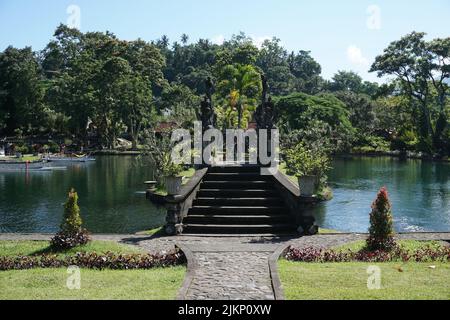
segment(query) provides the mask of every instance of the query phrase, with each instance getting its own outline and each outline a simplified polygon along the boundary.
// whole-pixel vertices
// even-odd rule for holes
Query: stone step
[[[255,197],[255,198],[266,197],[273,197],[279,196],[278,190],[273,189],[271,190],[257,189],[202,189],[197,193],[197,197],[239,197],[244,195],[246,198],[250,198]]]
[[[189,209],[189,214],[217,214],[221,215],[223,214],[232,215],[230,214],[237,215],[262,214],[288,214],[288,209],[283,206],[253,206],[249,207],[237,206],[194,206]]]
[[[241,224],[248,225],[272,224],[283,223],[287,223],[291,222],[290,216],[284,215],[275,214],[255,215],[203,215],[200,214],[196,215],[189,215],[185,218],[183,222],[187,224],[208,224],[243,225]]]
[[[265,175],[261,175],[258,173],[250,173],[245,172],[241,173],[207,173],[204,178],[204,181],[271,181],[271,176]]]
[[[236,225],[214,224],[183,224],[183,233],[210,234],[260,234],[265,233],[274,234],[283,233],[281,234],[295,233],[295,226],[292,224],[287,224],[284,223],[280,224],[270,224],[248,225]]]
[[[243,198],[228,198],[222,197],[218,198],[208,197],[199,197],[193,201],[193,206],[240,206],[244,207],[251,206],[283,206],[284,202],[280,197],[273,197],[251,198],[246,198],[244,191],[242,194]]]
[[[274,189],[274,184],[270,181],[205,181],[201,183],[200,189],[222,189],[220,188],[229,189]]]
[[[258,173],[260,172],[260,168],[259,166],[251,165],[244,165],[240,166],[225,166],[219,167],[221,166],[214,167],[210,167],[208,171],[208,173],[238,173],[238,172],[242,173],[246,172],[247,173]]]

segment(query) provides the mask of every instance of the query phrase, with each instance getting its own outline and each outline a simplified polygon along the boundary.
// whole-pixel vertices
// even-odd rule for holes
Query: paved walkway
[[[156,237],[133,235],[94,235],[93,238],[97,240],[108,240],[136,245],[150,252],[162,252],[174,249],[178,245],[184,250],[188,259],[188,273],[179,294],[178,299],[220,299],[239,300],[243,299],[258,300],[268,300],[283,297],[274,261],[281,250],[289,245],[297,247],[317,247],[326,248],[365,239],[367,235],[363,234],[328,234],[305,237],[279,238],[269,237],[201,237],[190,236]],[[397,239],[423,240],[421,241],[436,240],[450,242],[450,233],[410,233],[397,235]],[[0,240],[48,240],[52,236],[47,234],[0,234]]]
[[[236,244],[232,245],[225,243],[214,245],[185,245],[185,251],[187,247],[192,253],[192,259],[190,269],[192,280],[185,282],[185,290],[179,297],[180,299],[199,300],[231,300],[241,300],[245,299],[256,300],[271,300],[275,299],[270,273],[269,264],[269,258],[273,253],[277,249],[278,245],[245,244]]]

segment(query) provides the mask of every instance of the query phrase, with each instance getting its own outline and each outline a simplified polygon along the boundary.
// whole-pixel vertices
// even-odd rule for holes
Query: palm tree
[[[260,74],[255,67],[248,65],[243,65],[237,64],[235,65],[226,65],[221,71],[220,80],[218,86],[219,91],[223,97],[228,97],[228,106],[232,112],[232,110],[237,111],[237,127],[242,128],[244,124],[246,126],[250,116],[250,112],[256,109],[258,98],[261,92]],[[232,124],[231,120],[226,124]],[[245,122],[242,121],[244,117]]]
[[[181,41],[183,45],[186,45],[189,39],[189,36],[187,34],[183,33],[181,36]]]

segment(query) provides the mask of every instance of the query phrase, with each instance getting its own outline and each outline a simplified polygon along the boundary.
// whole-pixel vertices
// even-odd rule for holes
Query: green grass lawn
[[[347,263],[312,263],[292,262],[285,260],[279,260],[279,271],[286,298],[290,300],[324,300],[371,299],[388,300],[404,299],[408,300],[425,299],[450,299],[450,264],[446,263],[361,263],[357,262]],[[367,285],[368,276],[367,268],[373,264],[381,268],[381,290],[368,290]],[[435,269],[428,268],[435,265]],[[403,272],[398,271],[400,267]]]
[[[37,161],[41,160],[41,157],[39,156],[28,155],[24,155],[20,158],[8,156],[3,159],[5,161],[23,162],[29,161],[30,162]]]
[[[331,229],[321,228],[320,226],[318,234],[319,233],[320,234],[330,234],[341,233],[341,232],[337,230]]]
[[[63,299],[144,299],[159,300],[174,299],[183,281],[185,272],[185,266],[158,268],[147,270],[101,270],[81,269],[81,288],[77,290],[67,289],[66,282],[69,276],[66,268],[0,271],[0,300],[13,299],[48,299],[52,300]],[[32,255],[46,253],[50,253],[47,241],[0,241],[0,256]],[[103,253],[107,252],[122,253],[146,253],[135,246],[121,244],[111,241],[93,241],[88,244],[57,254],[61,255],[72,255],[78,252],[92,252]]]
[[[425,263],[407,262],[368,263],[362,262],[324,263],[309,263],[288,261],[282,258],[279,262],[279,272],[282,284],[285,291],[286,298],[292,300],[322,300],[371,299],[389,300],[404,299],[408,300],[429,299],[450,299],[450,263],[434,262]],[[370,266],[378,266],[381,270],[381,290],[369,290],[367,286],[368,274],[366,269]],[[416,250],[422,247],[430,245],[434,247],[442,245],[435,241],[424,242],[420,241],[399,241],[399,245],[410,251]],[[348,250],[357,251],[362,249],[365,244],[363,240],[334,248],[334,250]]]
[[[81,269],[80,276],[80,290],[69,290],[65,284],[69,276],[65,268],[57,269],[36,269],[28,270],[0,271],[0,300],[20,299],[24,300],[47,299],[51,300],[68,299],[84,300],[93,299],[107,299],[142,300],[146,299],[153,300],[163,300],[174,299],[182,283],[185,272],[185,266],[179,266],[168,268],[158,268],[147,270],[97,270]]]
[[[0,241],[0,256],[16,256],[23,255],[21,256],[37,255],[47,253],[53,253],[49,246],[49,242],[45,241]],[[111,241],[92,241],[85,245],[81,246],[62,252],[54,253],[60,256],[72,255],[78,252],[91,252],[104,253],[108,252],[119,253],[144,253],[140,248],[130,245],[126,245]]]

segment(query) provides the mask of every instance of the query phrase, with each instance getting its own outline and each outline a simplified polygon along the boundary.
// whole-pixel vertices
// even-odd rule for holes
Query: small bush
[[[291,148],[285,149],[285,158],[287,173],[290,175],[298,177],[310,175],[314,175],[318,177],[322,177],[326,171],[330,169],[330,160],[328,156],[324,152],[317,150],[311,150],[306,147],[303,142],[299,142],[298,144]]]
[[[82,228],[82,220],[80,214],[80,210],[78,204],[78,196],[74,189],[71,189],[68,196],[68,199],[64,207],[64,214],[63,221],[60,227],[60,231],[51,239],[51,246],[58,250],[62,250],[69,249],[75,247],[79,245],[83,245],[89,242],[90,240],[89,234],[86,230]]]
[[[186,259],[182,251],[178,250],[174,250],[164,254],[116,254],[109,252],[104,254],[90,253],[78,253],[72,256],[59,257],[55,255],[25,256],[11,257],[0,257],[0,270],[20,270],[36,268],[57,268],[75,265],[81,268],[94,269],[112,269],[116,270],[139,269],[149,269],[159,267],[167,267],[185,264]]]
[[[445,262],[450,261],[450,247],[446,247],[442,246],[438,247],[427,245],[412,252],[400,246],[395,246],[391,251],[380,250],[370,251],[366,249],[358,251],[346,250],[348,251],[333,250],[331,249],[327,250],[319,248],[308,247],[299,249],[300,248],[289,247],[284,255],[287,260],[301,262],[314,262],[318,263],[339,262],[391,262],[400,261],[407,262],[411,261],[420,262],[432,262],[436,261]]]
[[[62,231],[57,233],[51,240],[51,247],[57,249],[61,250],[65,250],[73,248],[80,245],[86,245],[90,240],[90,235],[86,230],[82,229],[78,232],[74,233],[66,233]]]
[[[55,142],[53,141],[49,141],[47,147],[48,145],[48,151],[52,153],[59,153],[61,150],[60,146]]]
[[[367,248],[369,251],[382,250],[392,250],[396,245],[393,235],[393,220],[391,210],[391,206],[386,188],[381,188],[376,199],[372,205],[372,211],[370,215],[370,221],[369,236],[367,240]]]

